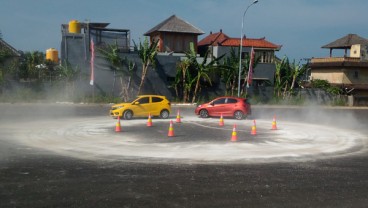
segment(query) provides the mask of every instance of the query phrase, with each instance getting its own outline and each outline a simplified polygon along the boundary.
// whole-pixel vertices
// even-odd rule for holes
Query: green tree
[[[223,64],[223,70],[221,70],[221,76],[222,80],[225,84],[225,91],[226,95],[230,95],[233,96],[237,86],[237,81],[239,66],[239,57],[236,53],[234,49],[235,48],[231,48],[230,55],[224,59]]]
[[[276,98],[280,98],[282,94],[282,90],[285,85],[287,82],[287,73],[289,65],[289,61],[287,57],[285,55],[282,60],[277,62],[276,63],[275,79],[274,84],[274,95]]]
[[[141,79],[138,90],[138,96],[141,92],[141,90],[144,84],[147,73],[150,66],[152,65],[154,69],[156,60],[155,60],[157,53],[158,40],[154,41],[150,44],[148,38],[144,38],[146,39],[144,41],[139,43],[139,47],[138,48],[134,42],[134,44],[138,51],[139,58],[141,59],[142,63],[142,68]]]
[[[192,46],[190,52],[186,52],[186,56],[190,62],[191,67],[195,70],[195,74],[193,80],[191,81],[195,83],[194,88],[192,100],[192,103],[194,103],[196,99],[197,95],[200,90],[201,86],[201,80],[208,83],[212,86],[212,80],[211,82],[210,74],[215,72],[216,71],[221,69],[222,67],[223,66],[219,65],[219,61],[224,57],[222,56],[221,56],[217,58],[209,58],[209,54],[210,50],[207,50],[205,54],[201,63],[198,62],[197,58],[196,53],[193,47]]]
[[[189,59],[184,59],[186,60],[180,61],[177,65],[177,71],[175,79],[174,86],[176,93],[177,97],[180,97],[180,94],[181,94],[183,98],[182,99],[183,102],[188,102],[191,90],[192,84],[193,83],[192,80],[190,70],[190,63]],[[179,93],[179,89],[182,92],[180,93]]]
[[[136,63],[130,60],[129,60],[125,57],[124,61],[123,59],[123,65],[127,68],[126,72],[125,70],[121,70],[125,77],[126,76],[128,77],[128,81],[126,82],[127,83],[123,82],[123,78],[121,75],[120,78],[122,88],[120,94],[120,95],[124,101],[126,101],[130,100],[131,90],[130,88],[131,84],[131,80],[133,75],[136,70]]]
[[[25,79],[40,80],[42,76],[46,73],[46,67],[42,67],[45,62],[45,54],[41,52],[37,51],[33,51],[31,52],[27,52],[23,55],[20,68],[20,77]]]
[[[11,54],[6,50],[0,50],[0,92],[2,92],[3,87],[5,80],[5,75],[8,71],[6,66],[5,65],[6,60],[11,57]]]
[[[104,59],[111,64],[110,68],[113,72],[113,77],[112,96],[114,93],[114,91],[116,83],[116,78],[118,77],[120,78],[121,86],[121,90],[119,94],[122,98],[125,101],[129,100],[130,96],[130,92],[131,80],[133,73],[136,69],[136,65],[135,62],[131,61],[126,58],[127,57],[123,58],[120,56],[118,45],[116,42],[115,44],[106,46],[107,47],[102,48],[98,48],[98,50],[101,54]],[[123,76],[128,77],[128,82],[124,82],[123,80]]]
[[[122,69],[121,68],[123,64],[123,60],[122,59],[119,55],[119,50],[117,42],[114,43],[116,44],[108,45],[103,48],[97,48],[98,52],[100,52],[103,58],[108,61],[111,65],[110,68],[113,72],[113,83],[111,93],[113,96],[116,82],[117,72]]]
[[[289,95],[289,98],[292,94],[296,84],[297,84],[297,81],[300,80],[301,76],[303,76],[306,70],[306,65],[301,65],[300,63],[296,63],[295,60],[289,65],[290,69],[290,75],[289,79],[291,79],[289,91],[288,97]]]

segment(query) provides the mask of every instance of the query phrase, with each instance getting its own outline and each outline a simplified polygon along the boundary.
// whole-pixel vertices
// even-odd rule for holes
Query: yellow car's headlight
[[[110,109],[112,110],[116,110],[124,107],[125,106],[114,106]]]

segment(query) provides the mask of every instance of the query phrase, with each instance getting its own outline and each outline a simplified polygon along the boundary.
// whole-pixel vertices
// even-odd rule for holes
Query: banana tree
[[[235,91],[235,87],[237,86],[237,80],[239,64],[239,56],[236,54],[234,49],[232,48],[231,47],[230,56],[226,57],[222,64],[223,68],[223,70],[221,70],[221,76],[222,80],[225,84],[225,91],[226,95],[230,95],[233,96]]]
[[[138,90],[138,95],[140,94],[142,87],[144,84],[146,75],[147,75],[148,70],[151,65],[154,67],[155,67],[155,60],[157,53],[158,40],[154,41],[150,44],[147,38],[146,37],[144,41],[139,43],[139,47],[138,48],[137,46],[138,54],[142,62],[142,68],[141,79]]]
[[[274,96],[278,98],[281,96],[281,90],[287,86],[285,86],[287,82],[286,76],[289,66],[289,61],[287,57],[285,55],[282,60],[276,63],[275,79],[274,86]]]
[[[189,101],[190,92],[192,87],[192,79],[190,71],[190,61],[187,59],[185,59],[177,64],[177,71],[175,79],[174,86],[176,93],[177,97],[181,96],[179,94],[179,90],[181,90],[181,93],[183,97],[183,102],[185,102]]]
[[[96,49],[101,53],[101,54],[104,59],[108,61],[111,65],[111,67],[110,67],[113,72],[113,83],[111,93],[113,96],[116,82],[117,72],[117,71],[121,70],[123,60],[122,59],[119,55],[119,50],[118,45],[115,41],[115,44],[110,45],[106,45],[108,46],[102,48],[100,47]]]
[[[216,58],[211,59],[209,58],[209,54],[210,50],[207,50],[204,56],[202,64],[198,62],[197,57],[194,51],[192,49],[190,53],[186,53],[186,55],[195,71],[196,71],[192,82],[195,83],[194,88],[192,100],[192,103],[194,103],[196,99],[196,97],[199,91],[201,86],[201,82],[199,82],[203,79],[211,85],[212,85],[212,80],[211,82],[210,74],[221,68],[221,65],[219,65],[219,61],[221,60],[223,56]],[[207,61],[210,60],[209,62]]]

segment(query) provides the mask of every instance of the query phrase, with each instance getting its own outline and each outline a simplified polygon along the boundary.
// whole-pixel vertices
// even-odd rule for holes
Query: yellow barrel
[[[71,20],[69,23],[69,33],[81,33],[81,27],[80,23],[76,20]]]
[[[52,48],[48,49],[46,51],[46,60],[49,60],[56,63],[58,62],[58,51],[56,49]]]

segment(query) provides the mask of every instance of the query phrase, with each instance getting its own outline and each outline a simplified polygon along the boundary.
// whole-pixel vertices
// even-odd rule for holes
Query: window
[[[234,99],[231,98],[227,100],[227,103],[237,103],[237,101],[238,100]]]
[[[152,103],[160,102],[164,99],[158,97],[152,97]]]
[[[273,61],[274,54],[273,51],[257,51],[255,57],[258,58],[259,58],[260,63],[272,63]]]
[[[141,99],[137,100],[139,103],[140,104],[144,104],[149,103],[149,97],[142,97],[144,98],[139,98]]]
[[[359,79],[359,71],[354,71],[354,77],[355,79]]]
[[[224,104],[225,102],[225,98],[221,98],[221,99],[216,100],[212,103],[215,105],[220,104]]]

